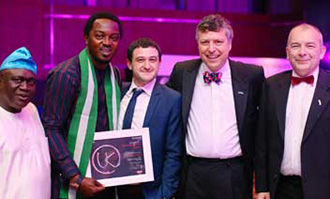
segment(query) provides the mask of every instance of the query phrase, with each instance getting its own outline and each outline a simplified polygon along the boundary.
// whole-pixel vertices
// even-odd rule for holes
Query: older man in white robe
[[[33,60],[29,51],[24,47],[16,50],[5,59],[0,67],[0,199],[50,199],[50,160],[48,142],[35,105],[30,102],[35,93],[36,87],[36,80],[37,66]]]

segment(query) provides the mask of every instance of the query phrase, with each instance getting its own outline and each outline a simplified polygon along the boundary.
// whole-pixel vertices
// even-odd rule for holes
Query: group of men
[[[208,15],[196,27],[196,37],[200,58],[177,63],[174,67],[166,86],[157,83],[156,78],[161,61],[162,53],[157,43],[148,38],[139,38],[130,45],[127,52],[127,65],[134,75],[131,84],[122,85],[119,72],[111,63],[123,35],[122,24],[118,18],[110,13],[96,13],[89,18],[84,29],[85,48],[76,56],[59,64],[48,75],[41,123],[35,106],[30,102],[35,91],[37,66],[26,48],[20,48],[7,57],[0,67],[0,169],[0,197],[8,199],[24,198],[29,199],[65,198],[118,199],[169,199],[173,198],[200,199],[252,199],[253,174],[255,170],[257,199],[327,199],[330,195],[330,147],[328,143],[330,122],[330,73],[318,67],[326,49],[323,44],[322,34],[317,27],[305,23],[296,26],[290,31],[286,51],[293,70],[278,74],[265,80],[262,67],[234,61],[229,58],[234,33],[229,21],[219,15]],[[113,187],[106,187],[88,174],[94,135],[100,132],[125,129],[138,129],[149,127],[154,181]]]

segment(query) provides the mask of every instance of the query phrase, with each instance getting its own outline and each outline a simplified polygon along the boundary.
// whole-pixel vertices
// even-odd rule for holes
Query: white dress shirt
[[[313,85],[308,84],[305,82],[301,82],[300,84],[293,86],[291,84],[290,88],[286,110],[285,127],[284,148],[284,152],[281,167],[281,173],[284,175],[296,175],[301,176],[301,144],[308,115],[312,100],[314,94],[319,72],[319,67],[310,75],[314,75],[314,81]],[[298,76],[293,70],[292,74],[293,76],[298,77]]]
[[[120,106],[120,111],[119,118],[118,129],[121,130],[123,125],[123,121],[127,107],[133,95],[133,89],[137,88],[138,89],[142,89],[143,91],[137,98],[132,121],[131,129],[138,129],[143,127],[144,120],[147,110],[147,109],[153,89],[156,82],[156,78],[143,87],[139,88],[138,88],[136,84],[132,83],[129,89],[121,101]]]
[[[210,85],[204,83],[203,74],[206,71],[210,71],[203,62],[202,63],[197,75],[191,106],[188,118],[186,142],[186,148],[188,154],[195,157],[228,159],[242,155],[241,146],[240,148],[237,123],[232,85],[231,72],[228,59],[224,66],[219,70],[222,74],[221,82],[218,84],[212,81]]]
[[[7,111],[0,106],[0,178],[0,199],[49,199],[51,195],[51,170],[50,165],[51,163],[47,137],[45,135],[44,129],[40,120],[37,108],[31,102],[18,113],[12,113]]]

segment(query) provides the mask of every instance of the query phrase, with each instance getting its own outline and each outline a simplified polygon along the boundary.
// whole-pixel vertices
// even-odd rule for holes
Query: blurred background
[[[134,40],[140,37],[150,37],[160,45],[164,55],[162,64],[159,74],[159,80],[164,83],[170,73],[175,62],[198,57],[197,44],[195,38],[195,27],[204,15],[219,13],[231,21],[234,31],[233,47],[230,55],[232,59],[256,64],[265,68],[266,77],[290,68],[285,53],[285,49],[288,32],[293,26],[302,22],[307,22],[318,26],[323,33],[326,46],[330,49],[330,16],[328,12],[330,1],[306,0],[0,0],[0,62],[14,50],[22,46],[28,47],[38,65],[38,90],[35,102],[38,106],[42,104],[44,89],[44,83],[48,72],[57,64],[79,53],[85,46],[83,38],[83,27],[90,14],[100,11],[109,11],[117,15],[123,23],[124,34],[120,43],[118,52],[111,63],[120,68],[122,78],[125,78],[126,58],[126,51],[129,44]],[[327,68],[330,58],[329,52],[321,65]]]

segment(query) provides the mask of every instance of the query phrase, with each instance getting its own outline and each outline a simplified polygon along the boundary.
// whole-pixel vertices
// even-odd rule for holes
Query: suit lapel
[[[284,138],[285,127],[286,111],[287,103],[290,86],[291,84],[290,79],[291,71],[288,72],[283,75],[283,78],[279,79],[278,82],[277,88],[274,89],[276,89],[275,102],[276,100],[275,106],[277,118],[279,125],[280,134],[283,140]]]
[[[123,86],[121,92],[121,100],[123,98],[129,89],[131,85],[131,83],[124,85]]]
[[[144,127],[148,127],[151,120],[152,116],[153,115],[159,101],[161,97],[161,88],[159,84],[157,83],[156,83],[153,89],[150,100],[148,105],[147,110],[144,121],[143,126]]]
[[[184,122],[184,126],[186,126],[188,117],[188,112],[189,114],[192,98],[194,89],[197,75],[198,73],[198,69],[199,69],[201,64],[201,60],[197,60],[195,64],[185,70],[184,69],[183,75],[182,92],[183,101],[182,114]]]
[[[232,79],[233,94],[234,96],[235,108],[239,134],[243,132],[244,116],[244,115],[246,108],[248,96],[248,89],[249,85],[247,82],[247,76],[242,71],[237,68],[241,67],[236,63],[230,60],[229,64],[230,64]]]
[[[317,84],[315,90],[307,120],[303,137],[303,142],[309,136],[312,131],[313,128],[317,122],[329,102],[330,98],[330,73],[327,72],[321,69],[320,70],[320,71]]]

